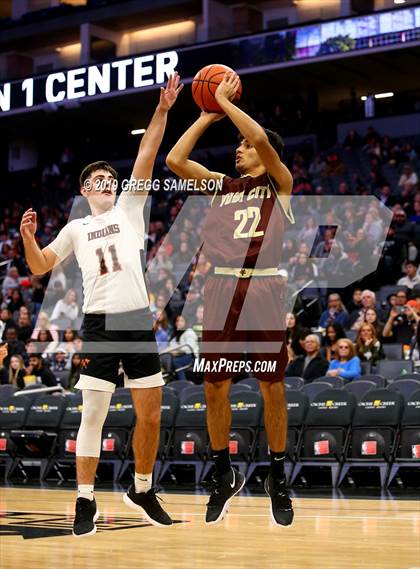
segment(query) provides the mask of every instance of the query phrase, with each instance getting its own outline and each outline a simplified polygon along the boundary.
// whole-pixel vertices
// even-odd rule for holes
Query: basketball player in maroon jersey
[[[283,231],[287,223],[295,223],[288,203],[293,183],[292,175],[282,161],[283,141],[279,135],[262,127],[232,103],[239,84],[239,77],[234,73],[227,73],[216,90],[215,97],[224,115],[204,112],[183,135],[167,157],[167,166],[182,178],[190,178],[198,180],[223,179],[222,189],[214,197],[204,225],[204,245],[206,256],[213,264],[212,274],[206,282],[204,297],[203,357],[213,362],[224,358],[233,361],[242,359],[242,345],[255,345],[247,354],[253,362],[268,360],[276,362],[276,373],[260,373],[254,366],[254,374],[259,380],[264,402],[264,419],[270,451],[270,471],[264,487],[271,500],[271,516],[275,524],[285,526],[293,522],[293,511],[286,484],[284,465],[287,430],[287,409],[283,379],[287,358],[285,335],[285,314],[283,308],[283,286],[278,275]],[[227,512],[230,501],[245,485],[245,476],[231,466],[229,452],[229,435],[231,423],[231,410],[229,398],[233,366],[228,366],[222,371],[205,371],[204,375],[207,410],[207,422],[215,466],[213,489],[207,506],[206,523],[215,524],[222,520]],[[240,134],[240,143],[236,151],[236,168],[241,177],[233,179],[211,170],[188,158],[199,138],[213,122],[221,119],[225,115],[234,123]],[[262,353],[256,342],[270,342],[282,347],[269,353]],[[237,326],[246,299],[246,327]],[[212,342],[217,342],[218,353],[207,353],[206,348]],[[240,346],[238,354],[229,353],[229,342]],[[267,324],[267,311],[270,316]]]

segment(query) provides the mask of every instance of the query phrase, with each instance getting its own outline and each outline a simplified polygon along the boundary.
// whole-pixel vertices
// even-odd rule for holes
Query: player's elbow
[[[180,165],[180,159],[179,159],[174,152],[170,152],[167,156],[165,161],[168,168],[173,171]]]
[[[270,144],[268,137],[266,133],[262,127],[259,127],[253,136],[251,142],[258,151],[258,147],[262,147]]]

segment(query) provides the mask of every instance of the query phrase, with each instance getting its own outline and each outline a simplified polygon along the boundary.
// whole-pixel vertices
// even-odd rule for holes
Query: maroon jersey
[[[283,237],[287,221],[294,223],[292,213],[286,213],[281,204],[273,182],[268,174],[264,174],[254,177],[248,175],[237,178],[224,177],[222,189],[213,197],[211,209],[207,213],[203,230],[204,244],[203,252],[208,260],[215,266],[234,268],[269,268],[278,267],[281,261]]]

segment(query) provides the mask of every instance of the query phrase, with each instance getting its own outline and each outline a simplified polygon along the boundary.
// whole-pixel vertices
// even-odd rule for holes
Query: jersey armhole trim
[[[213,202],[215,198],[218,193],[218,190],[216,186],[216,191],[215,191],[211,200],[211,207],[213,206]],[[221,178],[219,179],[222,180],[222,188],[223,186],[223,182],[224,178],[228,175],[224,174],[223,174]]]
[[[289,200],[288,206],[286,207],[282,200],[282,196],[277,190],[276,184],[275,183],[268,172],[267,171],[267,176],[270,184],[272,188],[275,193],[278,200],[287,219],[291,224],[295,224],[295,220],[293,212],[290,203],[290,199],[291,195],[285,196],[283,196]]]

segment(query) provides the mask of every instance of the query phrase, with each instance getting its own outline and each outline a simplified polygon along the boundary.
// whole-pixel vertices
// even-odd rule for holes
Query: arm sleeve
[[[130,224],[136,232],[142,242],[144,242],[145,234],[145,230],[144,211],[148,194],[136,192],[135,190],[122,191],[122,192],[118,199],[117,204],[125,214]]]
[[[359,375],[361,375],[361,370],[360,361],[358,357],[354,357],[348,362],[347,369],[343,371],[341,371],[339,375],[345,379],[352,379]]]
[[[72,229],[72,222],[63,227],[57,236],[47,247],[51,249],[58,257],[59,261],[63,261],[73,250]]]

